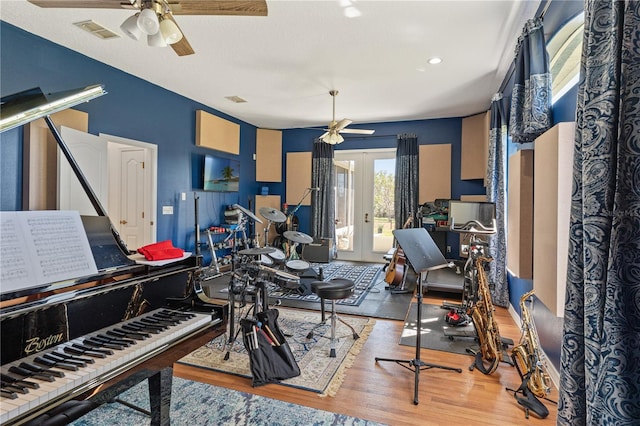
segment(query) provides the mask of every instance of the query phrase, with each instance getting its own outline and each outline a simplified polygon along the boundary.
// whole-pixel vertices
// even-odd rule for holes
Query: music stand
[[[461,373],[463,369],[422,362],[420,358],[421,346],[421,331],[422,309],[422,272],[428,274],[429,271],[448,267],[448,263],[428,233],[425,228],[411,228],[395,230],[393,232],[398,244],[402,249],[406,258],[418,276],[417,293],[417,317],[416,326],[417,330],[416,341],[416,355],[414,359],[406,360],[382,358],[376,357],[374,361],[389,361],[394,362],[414,372],[415,379],[414,386],[414,404],[418,405],[418,396],[419,376],[420,370],[437,368],[454,371]]]

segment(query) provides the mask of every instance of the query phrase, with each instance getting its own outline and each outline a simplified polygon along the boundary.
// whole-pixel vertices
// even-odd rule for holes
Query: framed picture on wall
[[[228,192],[238,192],[240,179],[240,161],[236,160],[228,159],[206,155],[205,157],[203,173],[203,188],[205,191]]]

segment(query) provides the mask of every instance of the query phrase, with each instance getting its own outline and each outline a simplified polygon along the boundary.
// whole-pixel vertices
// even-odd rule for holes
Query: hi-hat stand
[[[413,403],[418,406],[419,375],[421,370],[425,370],[433,368],[462,372],[461,368],[451,367],[423,362],[420,357],[421,347],[421,330],[423,289],[421,276],[424,271],[427,275],[429,271],[448,267],[449,265],[427,232],[424,228],[395,229],[393,233],[399,245],[403,250],[406,258],[418,276],[416,288],[417,293],[416,344],[414,359],[406,360],[383,358],[376,357],[375,362],[386,361],[394,362],[403,367],[414,372],[414,396]]]

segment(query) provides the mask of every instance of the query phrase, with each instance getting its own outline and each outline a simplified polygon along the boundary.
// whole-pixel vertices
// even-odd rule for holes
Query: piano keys
[[[193,335],[222,322],[222,318],[213,318],[211,314],[188,312],[162,308],[69,341],[41,352],[2,366],[0,370],[3,391],[0,395],[0,424],[10,424],[25,421],[45,412],[50,408],[79,395],[156,355]]]

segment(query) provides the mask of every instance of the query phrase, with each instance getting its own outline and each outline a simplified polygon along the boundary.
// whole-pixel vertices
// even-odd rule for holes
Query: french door
[[[336,203],[335,209],[336,225],[336,245],[338,252],[338,259],[355,261],[382,262],[382,257],[393,245],[392,229],[395,229],[394,204],[395,149],[381,149],[379,150],[340,150],[334,152]]]

